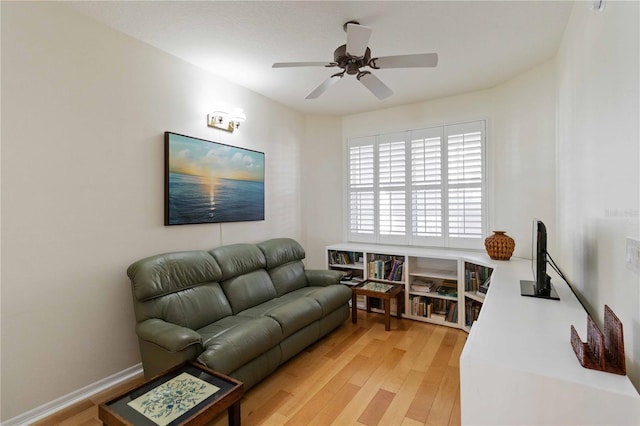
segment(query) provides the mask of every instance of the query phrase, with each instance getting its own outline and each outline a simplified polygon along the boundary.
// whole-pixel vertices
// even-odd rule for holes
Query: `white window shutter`
[[[393,244],[408,244],[407,223],[407,151],[407,145],[408,133],[391,134],[380,136],[378,142],[378,217],[379,223],[378,242]]]
[[[449,230],[448,234],[450,246],[477,248],[484,234],[483,217],[484,208],[483,203],[483,195],[484,173],[483,168],[484,122],[474,122],[446,127],[447,149],[447,205]]]
[[[443,184],[442,180],[443,168],[442,159],[443,155],[442,144],[443,139],[442,128],[435,128],[411,132],[411,228],[412,244],[434,246],[442,246],[444,242],[443,204],[442,197]]]
[[[376,242],[375,205],[375,137],[366,137],[350,141],[348,148],[349,165],[348,176],[348,232],[350,241],[363,242]]]

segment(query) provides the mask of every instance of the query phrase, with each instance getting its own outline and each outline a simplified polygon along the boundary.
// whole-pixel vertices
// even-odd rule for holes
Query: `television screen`
[[[264,153],[169,132],[165,132],[165,225],[173,225],[264,220]]]
[[[532,230],[532,269],[534,280],[532,281],[520,280],[521,291],[521,295],[558,300],[560,300],[551,282],[550,278],[546,272],[547,258],[547,232],[544,223],[540,220],[534,218]]]

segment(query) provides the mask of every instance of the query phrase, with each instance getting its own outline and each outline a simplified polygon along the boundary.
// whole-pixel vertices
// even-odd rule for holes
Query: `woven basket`
[[[498,260],[509,260],[513,253],[515,246],[515,242],[512,237],[507,236],[505,231],[492,231],[495,233],[485,239],[485,247],[487,252],[491,259]]]

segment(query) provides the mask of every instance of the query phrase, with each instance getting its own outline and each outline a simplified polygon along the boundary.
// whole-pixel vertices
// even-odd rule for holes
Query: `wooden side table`
[[[352,323],[357,323],[357,295],[367,296],[366,305],[367,312],[371,312],[370,298],[375,298],[383,300],[384,305],[385,325],[385,330],[390,331],[390,302],[392,298],[396,298],[397,306],[397,318],[401,320],[404,309],[404,285],[385,283],[374,281],[364,281],[364,282],[352,288]]]
[[[244,387],[241,382],[196,363],[191,362],[175,367],[99,406],[99,419],[107,426],[123,426],[127,425],[144,426],[156,426],[160,425],[175,426],[179,425],[202,426],[209,422],[224,410],[228,410],[228,422],[230,426],[240,426],[241,422],[240,402],[244,394]]]

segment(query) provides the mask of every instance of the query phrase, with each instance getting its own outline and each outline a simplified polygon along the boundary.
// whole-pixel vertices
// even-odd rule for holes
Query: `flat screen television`
[[[550,276],[546,273],[547,259],[547,232],[544,223],[540,220],[534,218],[532,229],[532,268],[534,281],[520,280],[521,295],[548,299],[559,300],[557,293],[551,282]]]

